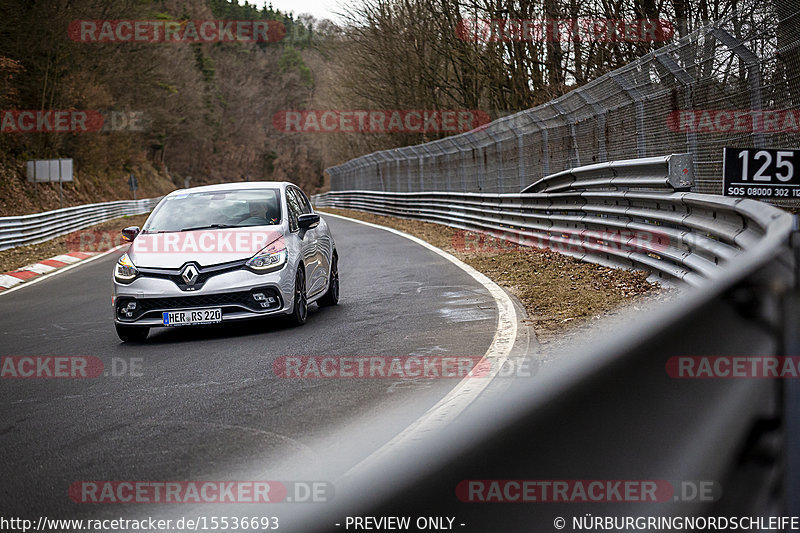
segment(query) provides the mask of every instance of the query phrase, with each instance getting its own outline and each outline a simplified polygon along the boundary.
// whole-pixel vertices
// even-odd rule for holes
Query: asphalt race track
[[[337,307],[320,309],[312,305],[307,325],[296,329],[275,321],[261,321],[232,326],[154,330],[145,344],[122,344],[115,335],[111,315],[111,271],[117,252],[0,297],[0,356],[96,356],[102,360],[107,375],[84,379],[0,379],[0,446],[2,450],[2,498],[6,515],[34,518],[39,515],[62,518],[119,514],[114,505],[76,504],[67,496],[70,485],[79,480],[185,480],[208,479],[278,479],[286,456],[301,456],[309,466],[319,459],[327,434],[357,421],[374,429],[362,438],[363,449],[376,450],[443,397],[459,380],[321,379],[285,379],[274,375],[271,364],[277,357],[291,355],[453,355],[482,356],[493,340],[498,312],[489,291],[462,270],[430,250],[392,233],[328,216],[339,249],[342,299]],[[387,408],[401,416],[382,417]]]

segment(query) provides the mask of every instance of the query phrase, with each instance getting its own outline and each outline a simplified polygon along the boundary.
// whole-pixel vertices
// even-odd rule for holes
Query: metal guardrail
[[[466,230],[488,232],[523,245],[554,249],[582,260],[613,266],[646,270],[665,280],[697,286],[705,284],[756,244],[777,225],[782,227],[791,223],[791,214],[757,201],[685,192],[671,192],[691,184],[691,158],[683,155],[672,156],[614,162],[572,169],[545,177],[526,188],[531,193],[497,194],[431,192],[406,193],[369,191],[332,191],[312,198],[317,206],[347,208],[438,223]],[[660,185],[661,190],[642,190]]]
[[[555,517],[566,517],[568,530],[572,516],[753,516],[796,515],[800,510],[800,426],[797,422],[800,390],[793,379],[674,379],[665,369],[673,356],[783,356],[800,354],[800,272],[800,237],[795,216],[757,201],[673,191],[665,185],[661,191],[618,190],[610,180],[602,190],[584,190],[578,178],[566,184],[550,176],[536,183],[556,191],[525,194],[414,193],[340,190],[313,197],[317,206],[341,207],[435,222],[478,231],[499,231],[510,236],[533,234],[559,251],[560,239],[594,229],[660,231],[671,237],[666,249],[609,254],[608,249],[586,250],[582,259],[629,264],[698,286],[638,317],[630,316],[602,341],[571,350],[568,356],[543,369],[535,382],[514,381],[499,403],[496,396],[472,406],[470,414],[398,453],[388,455],[338,487],[336,504],[304,516],[304,531],[325,531],[346,516],[455,516],[474,531],[552,530]],[[461,502],[454,496],[457,484],[467,480],[629,479],[714,480],[722,489],[722,498],[687,503],[671,498],[658,503],[628,502],[554,504],[534,503],[497,505]],[[572,169],[569,176],[584,176],[585,169]]]
[[[152,210],[161,198],[119,201],[82,205],[29,215],[4,217],[0,217],[0,250],[47,241],[58,236],[66,234],[96,224],[122,216],[143,214]]]
[[[668,156],[606,162],[570,169],[544,177],[523,189],[521,193],[549,193],[565,191],[572,189],[592,189],[605,188],[624,189],[629,188],[680,191],[689,191],[694,182],[693,159],[691,154],[673,154]]]

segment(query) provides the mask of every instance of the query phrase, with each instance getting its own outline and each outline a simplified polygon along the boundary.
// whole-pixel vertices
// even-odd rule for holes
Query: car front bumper
[[[221,308],[223,322],[255,318],[292,313],[294,278],[288,265],[278,271],[259,275],[244,268],[210,277],[199,289],[190,291],[182,290],[170,279],[141,276],[126,285],[114,280],[112,303],[115,323],[121,325],[157,327],[163,326],[163,312],[207,308]]]

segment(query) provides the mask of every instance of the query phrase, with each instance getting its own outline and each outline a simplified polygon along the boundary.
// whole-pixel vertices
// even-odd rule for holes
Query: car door
[[[330,261],[332,253],[332,240],[325,220],[321,218],[318,226],[314,230],[314,237],[316,245],[318,265],[318,269],[314,274],[313,286],[314,288],[312,292],[321,291],[326,286],[329,277]],[[314,213],[311,202],[302,190],[296,188],[296,191],[302,204],[304,213]]]
[[[315,279],[316,273],[319,268],[319,264],[316,239],[316,231],[314,228],[304,231],[299,229],[298,222],[298,216],[304,213],[304,207],[296,188],[289,186],[286,190],[286,197],[289,214],[289,219],[290,231],[297,234],[299,241],[300,249],[305,268],[306,290],[308,295],[313,295],[315,291]]]

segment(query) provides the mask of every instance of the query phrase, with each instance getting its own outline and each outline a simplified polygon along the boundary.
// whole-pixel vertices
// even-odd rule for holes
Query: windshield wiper
[[[209,224],[211,225],[200,226],[194,227],[184,228],[180,230],[181,232],[185,231],[189,231],[205,229],[216,229],[227,228],[240,227],[240,226],[228,224]]]

